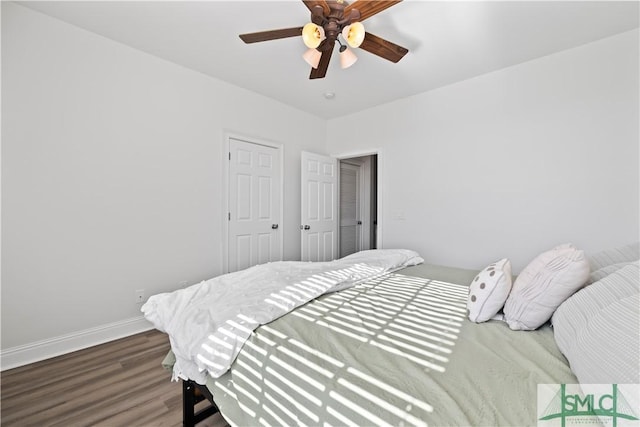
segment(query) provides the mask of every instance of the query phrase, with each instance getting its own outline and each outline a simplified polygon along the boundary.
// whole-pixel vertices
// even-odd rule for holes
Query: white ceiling
[[[416,94],[636,28],[639,24],[639,1],[474,1],[470,2],[406,0],[364,21],[367,31],[407,48],[409,52],[397,65],[357,48],[358,62],[347,70],[340,69],[336,48],[325,79],[308,80],[310,69],[301,57],[306,48],[299,37],[264,42],[247,45],[238,38],[239,34],[266,30],[301,26],[309,21],[310,13],[300,0],[264,1],[43,1],[18,3],[80,27],[178,64],[264,95],[321,117],[331,118]],[[335,98],[329,101],[322,96],[327,92],[335,92]]]

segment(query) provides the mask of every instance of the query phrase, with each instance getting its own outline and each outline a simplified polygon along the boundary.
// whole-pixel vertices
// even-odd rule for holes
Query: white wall
[[[21,348],[58,340],[73,342],[73,334],[90,335],[112,324],[114,330],[141,315],[133,297],[135,289],[145,289],[147,295],[178,288],[181,282],[193,283],[222,273],[222,175],[224,134],[226,130],[283,144],[285,156],[284,186],[284,258],[299,260],[300,150],[323,151],[326,136],[321,132],[311,136],[307,129],[324,129],[325,121],[258,95],[151,56],[12,3],[2,3],[2,350]]]
[[[329,121],[327,134],[329,151],[335,154],[381,148],[380,174],[383,196],[382,222],[383,243],[385,247],[409,247],[417,250],[431,263],[478,268],[502,257],[511,257],[515,271],[519,271],[538,253],[559,243],[572,242],[589,252],[639,240],[639,109],[638,30],[626,33],[495,72],[403,100]]]
[[[380,148],[383,245],[418,249],[429,262],[477,268],[502,256],[511,257],[518,271],[539,251],[568,240],[590,251],[638,240],[638,157],[638,31],[631,32],[329,122],[151,56],[16,5],[2,1],[2,364],[6,368],[7,353],[25,361],[35,353],[41,357],[99,337],[112,338],[115,331],[130,332],[129,321],[140,327],[138,307],[133,301],[134,290],[144,288],[148,296],[217,275],[222,271],[222,169],[225,130],[282,143],[285,148],[285,259],[299,259],[299,150],[336,153],[369,153]],[[328,133],[309,136],[306,129],[326,129]]]

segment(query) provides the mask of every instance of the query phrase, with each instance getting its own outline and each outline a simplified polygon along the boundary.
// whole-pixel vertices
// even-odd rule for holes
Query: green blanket
[[[467,286],[475,275],[474,271],[428,265],[418,265],[338,293],[323,296],[255,331],[228,372],[218,379],[210,379],[207,383],[223,416],[230,424],[241,426],[268,425],[344,425],[362,426],[383,425],[406,426],[414,425],[447,426],[515,426],[536,425],[537,384],[578,383],[554,341],[552,329],[547,325],[535,331],[511,331],[506,323],[497,321],[475,324],[466,319]],[[164,361],[171,366],[171,352]]]
[[[511,331],[504,322],[495,321],[475,325],[466,319],[467,286],[475,276],[475,271],[420,265],[357,286],[348,290],[323,296],[255,331],[228,372],[218,379],[210,379],[207,385],[223,415],[230,424],[243,426],[264,425],[436,425],[511,426],[536,425],[536,384],[577,382],[565,359],[556,346],[551,328],[547,325],[535,331]]]

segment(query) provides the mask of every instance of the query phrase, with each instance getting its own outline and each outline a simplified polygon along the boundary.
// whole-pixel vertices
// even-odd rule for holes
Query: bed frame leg
[[[194,427],[195,425],[194,413],[195,409],[195,387],[192,381],[188,381],[184,380],[186,381],[182,381],[183,395],[183,426],[188,427]]]
[[[213,397],[207,388],[189,380],[182,380],[183,394],[183,426],[188,427],[195,427],[196,424],[205,419],[220,411],[219,410],[213,401]],[[195,405],[206,399],[209,401],[210,405],[196,412],[195,409]]]

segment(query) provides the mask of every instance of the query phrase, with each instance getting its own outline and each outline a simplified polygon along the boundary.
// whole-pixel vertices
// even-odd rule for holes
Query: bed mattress
[[[495,320],[476,325],[466,319],[467,287],[477,272],[423,264],[401,270],[342,291],[325,295],[254,331],[228,372],[217,379],[209,378],[207,384],[224,418],[232,425],[496,425],[535,425],[537,384],[577,383],[564,357],[558,350],[549,324],[535,331],[511,331],[506,323]]]

